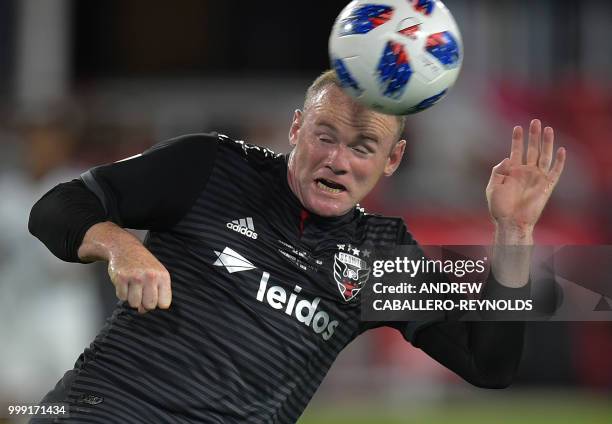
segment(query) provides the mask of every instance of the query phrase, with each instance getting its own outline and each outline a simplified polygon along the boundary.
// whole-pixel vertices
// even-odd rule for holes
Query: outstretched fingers
[[[553,165],[550,171],[550,176],[555,183],[557,182],[563,171],[565,165],[566,157],[566,150],[564,147],[560,147],[557,151],[555,156],[555,160]]]
[[[540,152],[541,128],[541,122],[537,119],[533,119],[530,124],[529,130],[527,150],[526,163],[528,165],[537,165],[538,159]]]
[[[510,156],[510,163],[514,165],[521,165],[523,160],[523,146],[524,142],[523,135],[523,130],[521,126],[515,126],[512,133],[512,140]]]
[[[554,130],[550,127],[545,127],[543,133],[543,138],[542,142],[540,155],[538,161],[538,166],[543,172],[548,172],[551,166],[553,156],[554,138]]]
[[[554,130],[550,127],[546,127],[542,130],[540,119],[534,119],[530,122],[526,152],[524,156],[524,138],[522,126],[515,126],[512,135],[512,145],[508,165],[518,166],[523,164],[536,166],[544,172],[550,173],[557,178],[560,176],[564,166],[565,158],[565,148],[558,149],[555,155],[554,165],[550,168],[553,161],[554,143]]]

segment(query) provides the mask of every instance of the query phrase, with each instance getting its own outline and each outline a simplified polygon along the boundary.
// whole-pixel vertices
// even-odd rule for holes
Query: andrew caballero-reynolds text
[[[424,257],[413,259],[405,257],[397,257],[393,259],[377,260],[372,263],[372,275],[375,279],[372,283],[371,289],[373,296],[370,300],[371,310],[378,311],[532,311],[532,300],[518,299],[490,299],[483,295],[488,272],[486,267],[487,257],[476,260],[469,259],[453,260],[428,259]],[[384,282],[379,278],[385,276]]]

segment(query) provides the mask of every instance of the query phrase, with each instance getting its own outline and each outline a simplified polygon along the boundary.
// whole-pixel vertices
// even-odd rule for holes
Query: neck
[[[289,155],[287,169],[287,180],[289,187],[292,192],[296,197],[296,198],[301,199],[301,198],[298,194],[296,179],[295,175],[295,171],[294,154],[295,150],[292,150]]]

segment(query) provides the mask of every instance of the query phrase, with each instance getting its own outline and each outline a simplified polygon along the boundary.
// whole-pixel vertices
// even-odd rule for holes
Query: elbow
[[[40,199],[39,201],[35,203],[31,210],[29,215],[28,226],[28,230],[30,234],[40,239],[40,223],[42,222],[41,215],[41,211],[40,202],[44,199]]]
[[[481,350],[480,354],[472,356],[472,363],[471,365],[472,373],[475,377],[471,383],[480,388],[493,389],[504,389],[509,387],[514,381],[517,374],[521,358],[522,348],[522,332],[521,337],[517,338],[518,342],[513,342],[506,345],[504,349],[496,352],[490,351],[485,354]]]
[[[60,238],[57,233],[59,226],[57,223],[58,218],[66,214],[62,211],[57,209],[57,206],[54,201],[56,194],[57,186],[47,193],[35,203],[30,211],[28,222],[28,232],[39,240],[53,253],[58,256],[55,248]]]
[[[48,203],[48,199],[49,193],[47,193],[35,203],[30,211],[28,222],[28,232],[35,237],[46,244],[45,235],[45,221],[49,221],[50,216],[48,212],[49,208]]]
[[[30,212],[28,227],[29,232],[38,239],[59,259],[69,262],[80,262],[77,252],[86,230],[94,224],[103,221],[105,217],[104,211],[97,197],[91,193],[78,181],[74,181],[56,186],[35,203]]]
[[[485,376],[481,376],[480,378],[468,381],[474,386],[485,389],[506,389],[513,383],[514,379],[514,375],[489,375]]]
[[[503,362],[494,367],[480,368],[474,367],[475,371],[471,379],[467,381],[479,388],[492,389],[504,389],[509,387],[514,381],[516,374],[518,364],[514,364],[510,365]]]

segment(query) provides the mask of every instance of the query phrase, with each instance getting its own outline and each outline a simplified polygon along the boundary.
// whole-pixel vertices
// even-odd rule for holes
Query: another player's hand
[[[169,272],[150,251],[141,245],[131,245],[120,248],[112,254],[108,264],[108,273],[115,287],[117,297],[122,300],[127,301],[131,307],[136,308],[141,314],[159,307],[163,309],[169,308],[171,301],[171,286]]]
[[[530,123],[526,154],[524,155],[524,140],[522,127],[518,126],[514,128],[512,136],[512,143],[510,156],[494,167],[487,187],[486,192],[490,214],[497,225],[506,228],[517,229],[528,232],[532,231],[562,173],[566,157],[566,150],[562,147],[556,151],[553,164],[554,131],[549,127],[544,128],[543,135],[540,120],[534,119]]]

